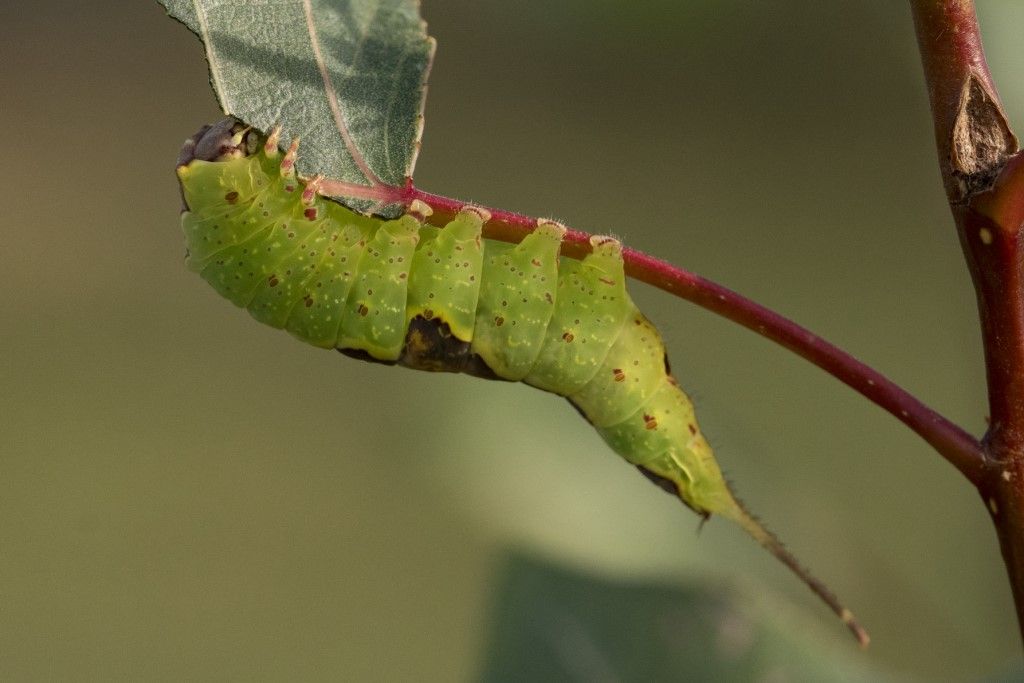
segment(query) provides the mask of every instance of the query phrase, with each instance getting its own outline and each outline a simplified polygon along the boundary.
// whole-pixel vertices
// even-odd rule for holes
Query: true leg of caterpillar
[[[292,141],[280,165],[280,176],[287,180],[292,180],[296,177],[294,168],[300,141],[298,137],[292,140]]]
[[[263,149],[264,156],[268,159],[271,160],[275,159],[279,153],[279,145],[282,128],[280,125],[274,125],[271,129],[264,144]]]
[[[520,380],[568,398],[616,452],[702,517],[717,514],[734,521],[794,572],[841,617],[863,645],[868,637],[845,608],[734,498],[695,419],[693,405],[670,373],[660,333],[634,305],[626,290],[621,243],[609,237],[591,238],[592,253],[579,261],[558,258],[565,227],[545,220],[516,246],[480,238],[487,214],[468,206],[443,228],[426,226],[411,213],[390,221],[359,215],[316,194],[316,182],[296,178],[297,139],[281,157],[277,129],[264,140],[229,120],[208,128],[187,141],[177,171],[187,207],[181,219],[189,249],[189,265],[222,294],[257,319],[315,345],[378,361],[426,370],[464,372],[493,379]]]

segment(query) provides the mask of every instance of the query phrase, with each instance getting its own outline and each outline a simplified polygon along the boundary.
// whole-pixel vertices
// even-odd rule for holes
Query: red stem
[[[993,219],[977,213],[975,204],[980,203],[1005,205],[1020,193],[1005,185],[993,197],[992,182],[1017,147],[1017,141],[1007,123],[983,51],[973,0],[910,0],[930,98],[939,163],[945,188],[976,291],[984,339],[991,425],[988,440],[1008,440],[1008,446],[1019,449],[1024,443],[1024,346],[1024,288],[1021,280],[1019,226],[1010,215]]]
[[[931,104],[941,174],[975,290],[983,336],[991,425],[983,441],[988,465],[980,480],[973,480],[985,501],[997,531],[1016,606],[1019,624],[1024,637],[1024,240],[1020,231],[1024,222],[1024,166],[1016,138],[1008,124],[984,56],[973,0],[910,0]]]
[[[979,441],[885,377],[857,359],[790,320],[720,285],[649,255],[627,248],[623,252],[627,274],[733,321],[779,344],[816,365],[854,389],[910,427],[971,481],[978,485],[985,469],[983,451]],[[452,218],[466,203],[456,199],[426,192],[414,187],[410,180],[405,187],[381,185],[369,188],[323,179],[317,191],[328,196],[373,196],[382,204],[399,203],[409,206],[418,201],[430,207],[428,221],[442,225]],[[537,218],[482,206],[492,217],[484,226],[484,237],[516,243],[536,227]],[[590,251],[589,233],[568,229],[564,237],[562,255],[579,259]]]
[[[982,91],[1001,114],[997,93],[985,58],[973,0],[910,0],[918,42],[924,68],[934,123],[934,130],[943,180],[950,202],[961,201],[966,194],[959,180],[972,169],[957,168],[960,155],[956,131],[958,121],[964,121],[961,104],[965,87],[973,84]]]
[[[984,466],[981,446],[978,440],[879,373],[835,346],[788,319],[718,284],[636,250],[624,249],[624,258],[628,275],[700,306],[737,323],[779,344],[823,369],[893,415],[922,437],[972,482],[980,482]],[[488,209],[493,217],[485,226],[484,233],[487,238],[516,243],[536,226],[536,219],[508,211]],[[400,200],[407,203],[417,200],[424,202],[434,210],[430,220],[440,224],[450,219],[465,204],[458,200],[425,192],[410,185],[402,192]],[[578,258],[589,252],[589,233],[568,229],[563,242],[563,255]]]

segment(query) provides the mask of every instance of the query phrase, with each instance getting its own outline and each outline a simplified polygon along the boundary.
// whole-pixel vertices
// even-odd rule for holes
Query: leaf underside
[[[434,45],[419,14],[418,0],[237,0],[158,0],[171,16],[185,24],[205,45],[212,85],[224,112],[267,132],[275,123],[282,126],[282,141],[301,137],[297,171],[306,178],[318,175],[362,187],[401,186],[412,176],[422,132],[425,91]],[[400,206],[382,206],[371,201],[337,197],[354,208],[386,215],[400,212]]]

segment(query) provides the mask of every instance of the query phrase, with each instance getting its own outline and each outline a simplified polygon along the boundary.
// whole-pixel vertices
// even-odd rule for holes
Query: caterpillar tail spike
[[[641,473],[666,492],[677,497],[688,507],[702,517],[702,526],[711,515],[718,515],[735,523],[791,571],[841,619],[864,649],[869,645],[870,637],[851,612],[839,602],[838,598],[825,584],[810,573],[771,531],[752,515],[732,492],[711,452],[710,447],[698,430],[688,447],[698,456],[693,461],[704,464],[702,469],[696,469],[681,458],[674,457],[671,451],[661,458],[652,460],[637,466]]]
[[[862,648],[867,648],[870,642],[870,636],[858,622],[851,611],[842,605],[835,594],[822,582],[810,573],[782,543],[778,538],[745,509],[739,501],[735,501],[735,511],[719,513],[737,523],[753,538],[802,580],[841,620],[855,637]]]
[[[484,238],[482,228],[491,217],[486,210],[467,205],[443,228],[424,224],[430,207],[413,203],[406,214],[392,221],[358,214],[316,192],[319,180],[296,177],[297,138],[281,158],[278,147],[279,126],[266,135],[227,118],[188,139],[176,163],[184,204],[181,220],[187,246],[187,264],[223,296],[264,324],[285,330],[304,342],[368,361],[429,371],[457,372],[490,379],[520,381],[568,399],[616,453],[703,518],[716,514],[735,522],[791,570],[843,620],[863,646],[869,637],[829,589],[814,577],[735,499],[697,423],[692,403],[672,375],[659,331],[638,309],[627,292],[621,243],[612,237],[592,236],[590,253],[580,261],[559,256],[565,226],[544,219],[516,245]]]

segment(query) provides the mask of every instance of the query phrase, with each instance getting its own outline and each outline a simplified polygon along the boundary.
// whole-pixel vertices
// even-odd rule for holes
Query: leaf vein
[[[302,0],[308,33],[310,38],[315,60],[325,87],[325,91],[332,113],[336,127],[344,142],[345,146],[354,162],[369,183],[376,187],[384,184],[369,166],[351,134],[339,101],[337,91],[332,83],[329,70],[325,61],[314,22],[312,9],[311,0]],[[365,39],[365,32],[360,42]]]
[[[390,95],[385,109],[387,116],[385,117],[383,135],[382,134],[384,148],[383,155],[386,160],[389,167],[392,167],[391,150],[391,123],[394,119],[393,110],[396,105],[402,83],[403,69],[408,58],[415,53],[415,46],[408,46],[403,51],[392,76],[391,80]]]

